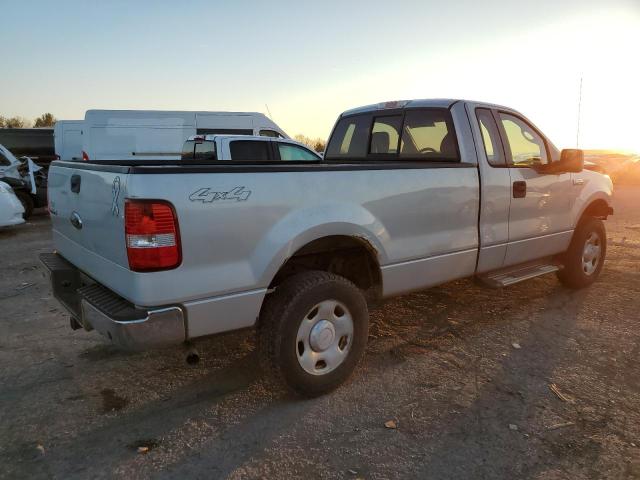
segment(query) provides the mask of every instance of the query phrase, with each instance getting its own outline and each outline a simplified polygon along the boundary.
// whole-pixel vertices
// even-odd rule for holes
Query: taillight
[[[175,268],[181,263],[181,247],[177,217],[171,204],[167,202],[158,200],[139,200],[127,199],[125,203],[125,229],[127,252],[130,269],[134,271],[150,271],[165,270]]]
[[[84,151],[82,151],[82,160],[85,161],[89,161],[89,157],[87,153]]]

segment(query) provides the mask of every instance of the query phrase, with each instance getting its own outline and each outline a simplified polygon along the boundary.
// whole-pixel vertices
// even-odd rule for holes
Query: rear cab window
[[[351,116],[340,119],[336,126],[332,135],[326,151],[325,158],[333,158],[337,159],[344,158],[364,158],[367,153],[369,142],[369,132],[371,128],[372,114],[364,114]]]
[[[375,117],[372,128],[370,144],[368,153],[372,154],[393,155],[397,153],[402,125],[402,115],[394,115],[392,116],[381,116]]]
[[[408,110],[405,115],[400,150],[400,156],[405,158],[430,159],[436,159],[450,161],[458,161],[459,157],[457,141],[449,111],[441,110]]]
[[[414,108],[401,111],[387,112],[383,110],[348,116],[339,120],[330,139],[325,156],[326,160],[337,160],[350,159],[348,161],[385,160],[460,162],[460,157],[456,134],[449,110],[440,108]]]

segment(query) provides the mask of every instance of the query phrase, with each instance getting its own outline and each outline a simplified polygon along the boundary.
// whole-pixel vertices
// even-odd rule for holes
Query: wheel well
[[[599,199],[592,202],[584,211],[582,215],[580,221],[586,217],[591,217],[603,219],[607,219],[607,218],[612,212],[611,208],[606,201],[602,199]]]
[[[361,289],[376,298],[380,295],[382,283],[381,274],[376,251],[366,240],[348,236],[330,236],[313,241],[296,251],[279,270],[268,288],[274,288],[285,279],[302,271],[315,270],[327,271],[345,277]]]

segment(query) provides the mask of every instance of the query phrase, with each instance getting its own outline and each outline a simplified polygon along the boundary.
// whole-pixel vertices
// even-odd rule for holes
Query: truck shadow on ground
[[[529,336],[521,339],[528,347],[524,355],[508,355],[500,364],[499,375],[490,383],[477,390],[475,400],[464,410],[439,423],[447,428],[440,433],[439,441],[422,445],[429,458],[418,470],[417,478],[461,478],[491,476],[535,477],[547,464],[536,457],[526,456],[529,446],[523,431],[515,432],[509,429],[509,423],[527,425],[539,406],[535,400],[548,394],[548,382],[565,351],[566,342],[575,327],[576,317],[582,306],[583,292],[570,292],[553,286],[539,290],[536,295],[545,298],[549,314],[545,315],[541,324],[532,328]],[[228,434],[224,434],[209,443],[208,455],[188,455],[173,462],[173,466],[162,473],[187,476],[203,471],[223,478],[246,466],[252,459],[259,458],[282,435],[296,435],[302,428],[300,419],[312,409],[316,401],[304,401],[289,397],[281,397],[277,402],[268,402],[257,412],[248,416]],[[374,320],[398,305],[414,302],[420,306],[426,299],[433,305],[433,316],[422,322],[417,332],[389,349],[370,353],[366,363],[374,363],[380,370],[376,375],[382,375],[390,357],[402,362],[406,357],[433,353],[433,346],[439,339],[451,335],[465,342],[465,325],[453,326],[446,321],[448,309],[462,300],[449,285],[421,295],[427,299],[412,294],[390,302],[374,313]],[[549,451],[556,458],[578,451],[582,461],[594,462],[598,455],[598,446],[591,441],[566,443],[554,441],[549,443]],[[513,460],[514,448],[523,455],[522,468],[515,466]],[[556,329],[562,332],[549,342],[549,329]],[[523,382],[521,376],[525,371],[533,377]],[[331,469],[341,470],[341,465],[327,465]],[[476,294],[484,295],[484,290],[476,288]],[[416,353],[415,345],[424,347]],[[368,473],[365,466],[359,473]],[[363,404],[372,399],[363,399]]]
[[[597,461],[600,446],[590,439],[576,438],[571,435],[561,439],[562,432],[544,432],[538,423],[546,406],[544,399],[554,396],[549,392],[549,384],[558,365],[567,363],[567,342],[575,331],[577,315],[581,310],[585,292],[558,291],[549,295],[546,310],[536,322],[530,325],[529,335],[520,340],[527,348],[512,351],[499,365],[498,374],[475,392],[475,400],[465,409],[443,420],[446,430],[441,431],[437,442],[429,450],[429,461],[424,463],[418,474],[419,478],[462,478],[466,476],[477,478],[538,478],[551,465],[556,465],[570,455],[573,461],[579,460],[584,468],[590,468]]]

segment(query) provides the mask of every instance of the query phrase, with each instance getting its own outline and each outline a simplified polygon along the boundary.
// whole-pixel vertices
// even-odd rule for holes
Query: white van
[[[83,138],[82,137],[84,120],[59,120],[55,122],[54,131],[54,140],[55,152],[57,160],[77,161],[82,159]]]
[[[183,143],[193,135],[219,134],[256,135],[284,138],[289,138],[281,128],[263,114],[250,112],[210,112],[119,110],[88,110],[85,115],[83,131],[83,141],[82,156],[83,160],[180,160]]]

